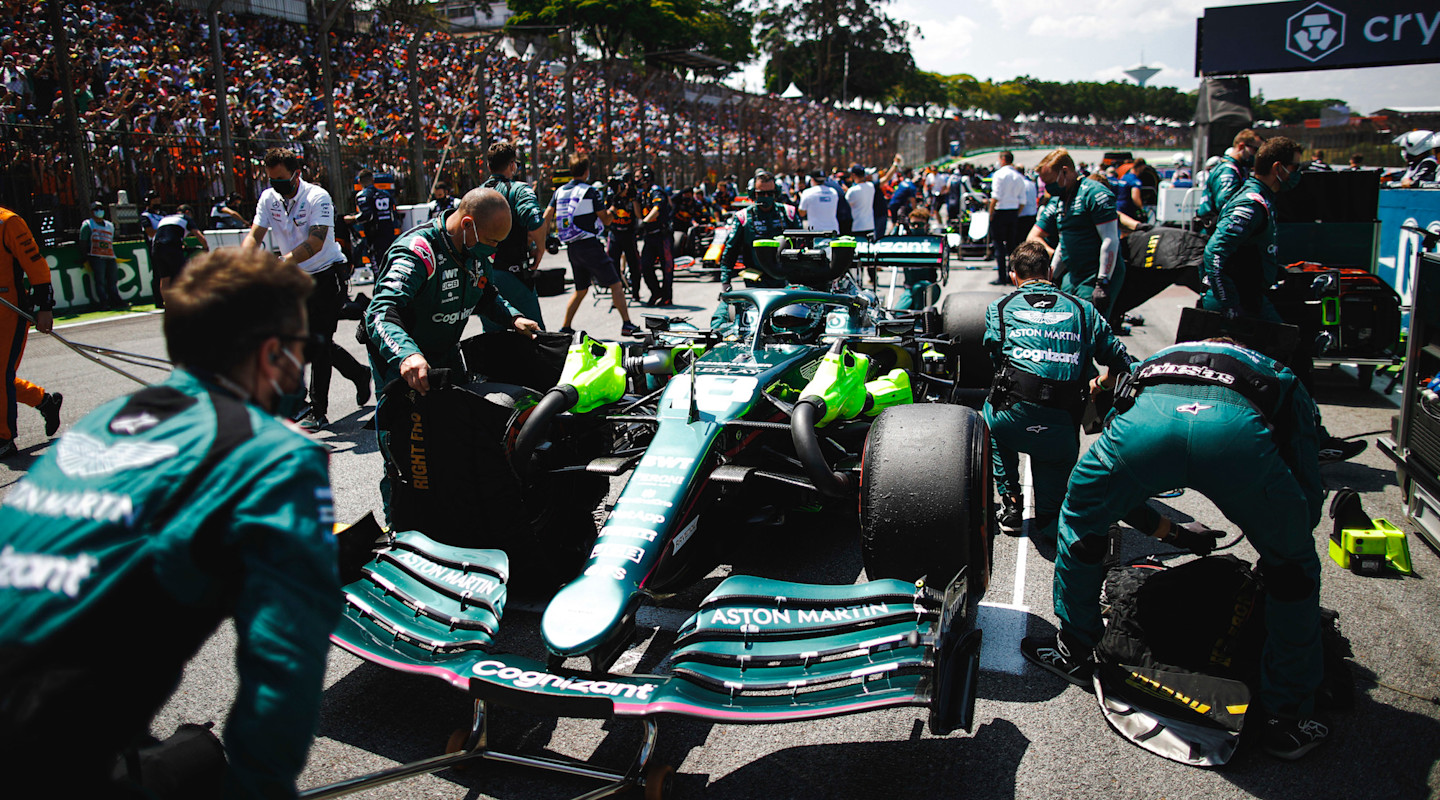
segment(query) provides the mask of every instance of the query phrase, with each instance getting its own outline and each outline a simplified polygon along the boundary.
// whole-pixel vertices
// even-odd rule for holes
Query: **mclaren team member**
[[[1275,361],[1232,343],[1214,340],[1166,347],[1135,368],[1133,405],[1119,400],[1107,428],[1075,466],[1061,514],[1054,584],[1055,611],[1060,623],[1059,638],[1025,638],[1021,652],[1035,663],[1077,685],[1090,685],[1092,650],[1103,631],[1099,601],[1110,524],[1147,497],[1174,487],[1191,487],[1207,497],[1243,531],[1260,556],[1259,568],[1266,586],[1265,619],[1268,634],[1262,654],[1260,704],[1269,714],[1262,744],[1269,753],[1285,759],[1298,758],[1325,739],[1328,729],[1313,718],[1314,694],[1323,676],[1319,603],[1320,568],[1312,532],[1320,518],[1324,492],[1319,473],[1316,406],[1293,373]],[[1177,545],[1191,547],[1177,532]]]
[[[470,314],[479,313],[506,328],[533,334],[541,330],[536,322],[523,316],[500,295],[491,281],[493,256],[510,231],[511,211],[503,195],[493,189],[477,188],[464,195],[457,208],[446,216],[413,228],[397,239],[386,254],[363,320],[375,383],[381,389],[377,402],[377,420],[386,397],[383,388],[399,378],[422,395],[430,390],[429,373],[432,368],[459,368],[463,365],[458,344]],[[377,425],[378,444],[387,465],[391,463],[389,433]],[[388,465],[379,485],[387,520],[390,501]]]
[[[337,369],[356,386],[357,406],[364,406],[370,396],[370,376],[361,364],[333,341],[342,307],[348,296],[348,265],[334,235],[335,215],[332,199],[322,187],[301,180],[301,161],[293,151],[278,148],[267,151],[263,161],[270,185],[259,198],[251,229],[241,246],[249,250],[262,250],[267,232],[282,254],[283,265],[298,267],[312,277],[316,286],[307,299],[307,318],[316,342],[308,355],[313,363],[313,383],[310,388],[310,409],[300,421],[301,427],[312,431],[329,426],[328,407],[332,369]]]
[[[673,207],[667,190],[658,184],[652,168],[644,165],[639,171],[639,186],[646,187],[644,195],[642,225],[644,238],[640,262],[640,273],[650,294],[647,304],[653,306],[673,306],[673,279],[674,265],[672,249]],[[654,271],[658,268],[661,274],[657,277]]]
[[[1203,220],[1213,220],[1228,204],[1231,199],[1239,192],[1256,163],[1257,155],[1262,145],[1262,139],[1255,131],[1247,128],[1236,134],[1231,147],[1221,158],[1214,168],[1209,170],[1205,183],[1205,191],[1197,209],[1197,218]]]
[[[1019,533],[1022,520],[1018,455],[1029,453],[1034,484],[1036,523],[1042,537],[1052,539],[1069,474],[1079,456],[1079,425],[1088,389],[1113,386],[1115,376],[1130,371],[1130,354],[1092,304],[1060,290],[1049,280],[1050,262],[1044,246],[1037,242],[1025,242],[1016,248],[1009,261],[1009,279],[1018,289],[987,308],[984,341],[997,367],[993,387],[982,413],[991,432],[993,473],[1001,499],[998,524],[1007,533]],[[1097,376],[1092,360],[1108,367],[1105,376]]]
[[[1265,293],[1280,277],[1274,206],[1276,194],[1292,190],[1298,185],[1308,162],[1301,158],[1301,145],[1285,137],[1275,137],[1263,143],[1255,160],[1255,174],[1249,178],[1222,211],[1214,232],[1206,244],[1202,268],[1207,290],[1201,299],[1201,307],[1233,318],[1246,317],[1275,322],[1283,321]],[[1368,444],[1362,440],[1350,441],[1331,436],[1322,426],[1320,459],[1324,464],[1347,460],[1364,451]],[[1296,357],[1308,361],[1308,353]]]
[[[557,189],[545,212],[545,221],[556,226],[558,239],[565,244],[576,289],[567,302],[561,333],[572,333],[571,325],[591,284],[609,287],[613,306],[622,318],[621,336],[639,335],[642,330],[631,322],[625,297],[625,290],[615,263],[601,244],[606,224],[612,219],[610,211],[615,208],[613,201],[607,210],[603,205],[599,190],[589,183],[589,161],[588,156],[577,154],[570,157],[568,164],[569,181]]]
[[[13,306],[34,317],[36,329],[43,333],[52,331],[54,298],[49,267],[24,220],[9,209],[0,208],[0,298],[10,305],[0,304],[0,355],[4,360],[4,375],[0,377],[0,435],[0,459],[16,454],[17,418],[18,404],[23,403],[39,410],[44,419],[46,435],[53,436],[59,428],[62,394],[45,392],[43,387],[18,377],[17,372],[28,338],[29,320],[9,306]],[[30,289],[25,290],[27,278]]]
[[[517,150],[511,142],[501,141],[490,145],[487,154],[487,165],[491,173],[481,186],[493,189],[504,196],[511,210],[511,229],[494,254],[492,278],[497,291],[524,316],[535,321],[544,329],[539,300],[535,288],[535,273],[545,253],[544,245],[546,229],[544,213],[532,188],[514,178],[519,166]],[[482,316],[481,322],[486,331],[498,330],[494,322]]]
[[[6,496],[0,509],[0,765],[12,774],[35,772],[64,780],[65,794],[78,797],[154,797],[136,788],[116,757],[145,741],[153,719],[181,679],[185,663],[226,618],[234,618],[239,687],[223,733],[228,767],[217,756],[208,764],[215,772],[216,797],[291,798],[316,727],[330,633],[342,609],[326,450],[277,418],[304,397],[305,297],[314,282],[293,264],[281,265],[269,252],[228,248],[196,258],[173,287],[162,327],[175,370],[163,383],[107,403],[79,421]]]
[[[1039,174],[1051,199],[1048,204],[1050,211],[1039,216],[1029,238],[1037,238],[1037,231],[1047,235],[1058,234],[1058,243],[1052,258],[1053,275],[1061,290],[1089,301],[1108,319],[1124,280],[1124,260],[1118,257],[1120,244],[1118,220],[1113,192],[1104,184],[1086,179],[1080,175],[1070,154],[1061,147],[1045,156],[1038,165]]]

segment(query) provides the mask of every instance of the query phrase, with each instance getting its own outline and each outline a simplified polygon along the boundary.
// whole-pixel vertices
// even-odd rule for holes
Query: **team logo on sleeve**
[[[60,439],[57,448],[57,463],[63,473],[71,478],[88,478],[148,466],[173,457],[179,453],[175,446],[145,442],[123,442],[108,446],[98,439],[83,433],[73,431]]]
[[[425,265],[427,272],[427,277],[433,277],[436,269],[436,258],[434,253],[428,242],[423,239],[418,237],[413,239],[409,242],[408,247]]]

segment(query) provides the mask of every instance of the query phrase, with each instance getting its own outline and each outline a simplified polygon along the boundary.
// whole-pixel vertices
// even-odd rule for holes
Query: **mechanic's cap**
[[[866,172],[865,168],[858,164],[852,164],[849,169],[850,173],[857,176],[864,176]]]
[[[753,177],[756,180],[774,180],[775,176],[768,168],[760,167],[755,170]]]
[[[98,201],[93,201],[90,205],[92,211],[95,210],[103,210],[104,206],[102,202]]]
[[[815,169],[809,174],[812,179],[824,181],[825,177],[825,173],[819,169]]]

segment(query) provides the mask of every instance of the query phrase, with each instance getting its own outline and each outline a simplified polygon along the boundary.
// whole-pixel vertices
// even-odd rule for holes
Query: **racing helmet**
[[[813,342],[824,329],[825,317],[823,309],[813,304],[801,303],[793,303],[775,310],[770,316],[768,322],[770,332],[803,342]]]
[[[1213,170],[1220,162],[1220,156],[1217,155],[1209,157],[1205,163],[1204,169],[1207,171]]]
[[[1177,167],[1190,166],[1190,155],[1183,153],[1176,153],[1172,159],[1172,166]]]
[[[1400,147],[1407,157],[1412,159],[1422,157],[1433,148],[1435,135],[1430,131],[1417,129],[1408,132],[1394,139],[1393,143]]]

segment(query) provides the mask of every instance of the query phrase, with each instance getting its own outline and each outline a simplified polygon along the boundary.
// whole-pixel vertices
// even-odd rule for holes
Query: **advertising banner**
[[[1440,62],[1440,9],[1433,0],[1301,0],[1286,2],[1207,8],[1197,23],[1196,75],[1267,73]]]
[[[98,309],[93,275],[82,259],[79,244],[68,243],[55,248],[48,248],[42,251],[51,271],[52,285],[55,297],[55,311],[57,315],[81,313]],[[153,276],[147,247],[145,241],[115,242],[114,249],[118,265],[118,287],[121,298],[132,304],[153,302]]]

